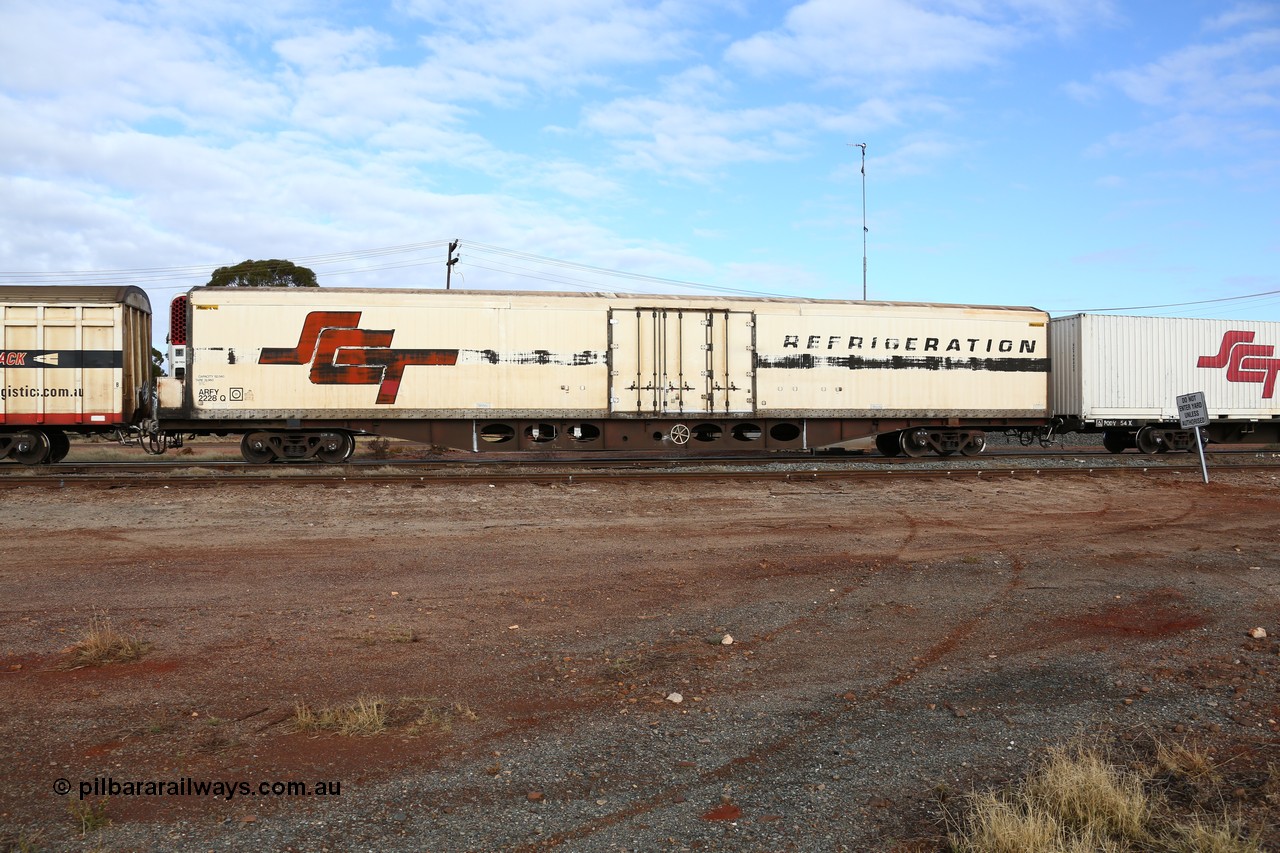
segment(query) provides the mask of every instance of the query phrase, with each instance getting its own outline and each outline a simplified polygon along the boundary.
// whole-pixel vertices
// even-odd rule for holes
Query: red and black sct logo
[[[1263,399],[1273,398],[1277,377],[1280,372],[1280,358],[1273,357],[1275,346],[1265,344],[1254,344],[1255,331],[1232,330],[1225,333],[1217,355],[1199,357],[1197,366],[1201,368],[1226,368],[1226,380],[1233,383],[1259,383],[1263,385],[1262,394]]]
[[[290,348],[263,348],[258,364],[283,365],[310,365],[310,382],[323,385],[379,385],[377,404],[395,403],[405,367],[419,365],[456,365],[458,357],[458,349],[394,349],[390,347],[395,330],[371,330],[358,328],[361,311],[318,311],[307,314],[297,346]]]

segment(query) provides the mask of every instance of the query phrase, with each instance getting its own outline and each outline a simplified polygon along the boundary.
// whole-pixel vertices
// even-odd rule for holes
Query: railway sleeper
[[[258,431],[245,434],[241,442],[241,453],[247,463],[264,464],[276,461],[287,462],[299,462],[313,459],[333,464],[346,462],[351,457],[355,446],[353,437],[345,431]]]

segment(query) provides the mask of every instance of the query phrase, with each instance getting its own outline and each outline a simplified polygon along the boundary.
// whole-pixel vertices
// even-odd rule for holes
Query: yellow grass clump
[[[118,630],[107,615],[95,612],[84,636],[71,647],[67,666],[71,668],[100,665],[137,660],[151,648],[150,644],[133,635]]]
[[[957,821],[949,839],[955,853],[1194,853],[1262,853],[1259,841],[1228,815],[1177,814],[1156,786],[1151,785],[1147,772],[1116,767],[1100,749],[1075,746],[1052,748],[1036,770],[1023,781],[1002,792],[978,792],[968,798],[966,813]],[[1156,769],[1202,776],[1213,769],[1202,754],[1181,748],[1163,747],[1157,750]]]

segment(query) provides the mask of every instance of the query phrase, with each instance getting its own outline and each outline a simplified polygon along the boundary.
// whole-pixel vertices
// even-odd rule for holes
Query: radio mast
[[[862,205],[862,229],[863,245],[862,268],[862,300],[867,301],[867,236],[868,230],[866,222],[866,182],[865,163],[867,143],[848,143],[852,147],[859,147],[861,151],[861,167]]]

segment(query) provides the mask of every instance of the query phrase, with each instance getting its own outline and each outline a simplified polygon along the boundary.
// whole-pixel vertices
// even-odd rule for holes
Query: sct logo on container
[[[309,377],[312,384],[331,385],[380,385],[376,404],[388,405],[395,403],[405,368],[412,365],[456,365],[458,357],[457,349],[390,349],[394,330],[369,330],[357,328],[362,312],[315,311],[307,314],[297,346],[290,348],[263,348],[258,363],[265,365],[311,365]]]
[[[1280,358],[1273,358],[1275,348],[1273,345],[1253,344],[1255,331],[1232,330],[1224,334],[1218,353],[1211,356],[1200,356],[1197,366],[1201,368],[1226,368],[1226,379],[1230,382],[1263,384],[1262,397],[1267,400],[1273,397],[1278,373],[1280,373]]]

